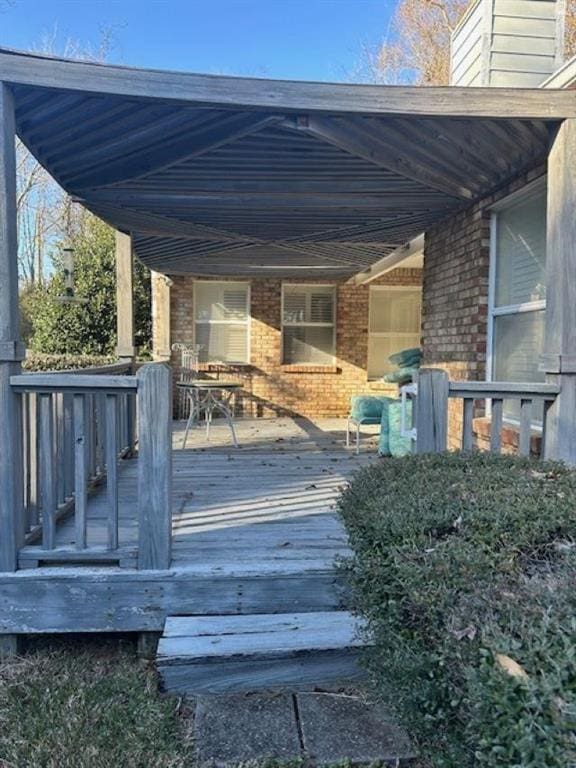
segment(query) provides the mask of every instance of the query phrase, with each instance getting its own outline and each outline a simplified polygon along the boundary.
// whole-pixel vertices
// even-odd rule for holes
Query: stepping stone
[[[197,697],[194,731],[198,762],[224,766],[249,761],[272,759],[286,761],[302,757],[293,699],[290,694],[234,694]]]
[[[296,697],[304,748],[307,758],[316,764],[336,763],[342,761],[349,761],[353,763],[369,763],[377,761],[388,761],[397,766],[399,759],[409,759],[413,756],[408,739],[404,731],[392,722],[389,714],[383,707],[367,703],[359,697],[326,693],[298,693]]]

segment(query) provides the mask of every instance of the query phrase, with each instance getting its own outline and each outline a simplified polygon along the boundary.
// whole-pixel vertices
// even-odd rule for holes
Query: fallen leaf
[[[496,654],[496,660],[499,666],[509,675],[515,678],[528,679],[528,675],[524,669],[512,658],[504,654]]]

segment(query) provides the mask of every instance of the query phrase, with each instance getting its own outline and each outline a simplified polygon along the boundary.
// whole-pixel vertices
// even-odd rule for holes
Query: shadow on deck
[[[224,423],[214,422],[209,442],[200,426],[190,434],[186,450],[181,449],[185,422],[174,422],[173,445],[173,523],[172,568],[208,573],[325,570],[332,567],[335,557],[348,553],[345,534],[333,508],[341,489],[356,469],[375,459],[375,441],[367,436],[360,456],[345,449],[345,420],[329,419],[313,422],[304,418],[242,419],[236,423],[240,449],[231,446],[229,430]],[[137,542],[137,458],[123,462],[119,476],[119,542],[124,551],[135,549]],[[95,548],[104,545],[106,539],[107,503],[105,489],[101,488],[90,498],[88,506],[88,545]],[[74,521],[70,518],[58,525],[56,547],[71,546],[74,542]]]

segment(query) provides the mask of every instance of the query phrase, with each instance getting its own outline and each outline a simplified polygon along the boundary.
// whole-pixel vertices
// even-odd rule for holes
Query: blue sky
[[[46,37],[52,37],[56,29],[56,47],[61,49],[67,37],[85,44],[97,45],[103,28],[112,28],[114,44],[108,61],[122,64],[215,73],[282,78],[329,80],[354,80],[363,47],[375,45],[386,36],[395,0],[0,0],[0,46],[22,49],[38,48]]]

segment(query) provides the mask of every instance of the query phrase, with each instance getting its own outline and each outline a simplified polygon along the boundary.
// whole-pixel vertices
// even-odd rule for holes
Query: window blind
[[[304,364],[329,365],[333,363],[335,352],[334,329],[335,305],[335,291],[334,286],[283,285],[283,363],[288,364]]]
[[[388,361],[389,356],[404,349],[420,346],[421,328],[421,291],[419,287],[401,289],[373,287],[370,293],[368,356],[368,377],[372,379],[380,378],[397,367]]]
[[[249,363],[249,283],[232,282],[198,281],[195,284],[194,308],[195,322],[195,343],[200,346],[199,358],[201,362]]]

